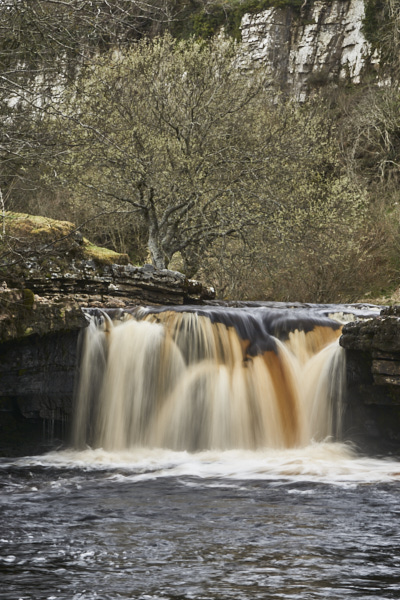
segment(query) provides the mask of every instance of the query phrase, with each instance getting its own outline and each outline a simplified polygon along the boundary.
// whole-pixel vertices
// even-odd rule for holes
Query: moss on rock
[[[25,308],[32,309],[34,302],[34,293],[29,289],[25,288],[22,293],[23,301],[23,305]]]
[[[119,264],[123,265],[129,263],[129,256],[126,254],[122,254],[106,248],[97,246],[93,244],[88,240],[84,238],[83,246],[83,250],[86,258],[94,260],[98,262],[103,265]]]
[[[24,282],[33,272],[40,273],[49,280],[56,273],[70,272],[71,265],[84,261],[94,261],[95,267],[100,268],[105,265],[116,264],[129,264],[129,258],[127,254],[121,254],[109,249],[96,246],[79,234],[74,224],[68,221],[60,221],[44,217],[21,213],[7,212],[3,223],[5,233],[0,240],[0,278],[13,287],[22,287]],[[24,293],[24,300],[26,307],[31,307],[33,303],[33,292],[27,289]]]

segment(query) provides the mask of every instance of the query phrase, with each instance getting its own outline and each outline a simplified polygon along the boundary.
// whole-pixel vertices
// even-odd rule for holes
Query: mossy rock
[[[84,237],[83,250],[86,258],[91,259],[103,265],[118,264],[125,265],[129,263],[129,256],[126,254],[122,254],[106,248],[97,246],[93,244],[88,240]]]
[[[25,288],[24,290],[23,288],[23,306],[26,308],[31,309],[33,308],[34,300],[34,293],[29,289]]]
[[[100,268],[105,265],[116,264],[129,264],[129,258],[127,254],[122,254],[109,249],[97,246],[81,236],[79,243],[76,239],[76,226],[68,221],[60,221],[40,216],[11,212],[6,212],[4,224],[5,235],[0,241],[0,279],[5,281],[12,286],[22,285],[27,273],[42,272],[44,278],[50,279],[53,273],[61,273],[68,272],[73,261],[91,260]],[[27,291],[24,302],[26,307],[31,306],[33,302]]]
[[[68,221],[61,221],[39,216],[22,213],[6,212],[5,217],[5,225],[6,235],[14,236],[20,239],[26,236],[28,236],[38,242],[45,243],[71,234],[75,229],[74,224]]]

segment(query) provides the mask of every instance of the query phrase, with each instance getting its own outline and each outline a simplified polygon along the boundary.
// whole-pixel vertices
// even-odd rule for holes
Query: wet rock
[[[384,308],[376,318],[345,324],[339,344],[346,350],[347,389],[344,410],[344,437],[358,444],[362,449],[380,452],[388,451],[400,455],[400,306]]]
[[[17,339],[0,344],[0,456],[11,456],[44,452],[58,446],[68,439],[73,406],[74,381],[78,362],[78,344],[79,330],[69,332],[60,330],[47,335],[34,334],[24,339]]]
[[[381,311],[380,315],[383,316],[393,316],[400,317],[400,306],[398,305],[393,305],[395,306],[390,306],[384,307]]]
[[[340,345],[345,348],[365,351],[373,353],[378,352],[384,352],[388,354],[395,355],[400,352],[400,317],[393,312],[400,309],[400,306],[395,309],[391,308],[392,314],[382,311],[380,316],[364,321],[357,321],[344,325]]]

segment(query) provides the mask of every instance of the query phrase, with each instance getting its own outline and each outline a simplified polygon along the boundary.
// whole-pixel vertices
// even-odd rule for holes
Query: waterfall
[[[286,448],[304,446],[339,434],[340,422],[341,392],[343,386],[344,356],[338,344],[340,325],[331,319],[308,311],[259,308],[181,307],[177,308],[139,308],[113,318],[104,313],[102,318],[94,317],[85,332],[74,416],[73,443],[78,449],[88,445],[114,451],[137,446],[165,448],[176,450]]]

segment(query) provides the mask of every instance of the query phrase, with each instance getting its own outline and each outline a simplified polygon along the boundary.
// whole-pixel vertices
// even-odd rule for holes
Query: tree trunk
[[[148,238],[148,245],[151,257],[152,263],[156,268],[162,269],[166,269],[166,258],[161,245],[158,220],[154,202],[154,191],[151,187],[148,192],[148,198],[146,215],[148,226],[149,237]]]
[[[166,263],[164,254],[160,246],[159,236],[158,235],[158,230],[154,231],[154,228],[150,225],[149,230],[148,247],[150,252],[152,263],[156,268],[162,269],[166,269]]]

